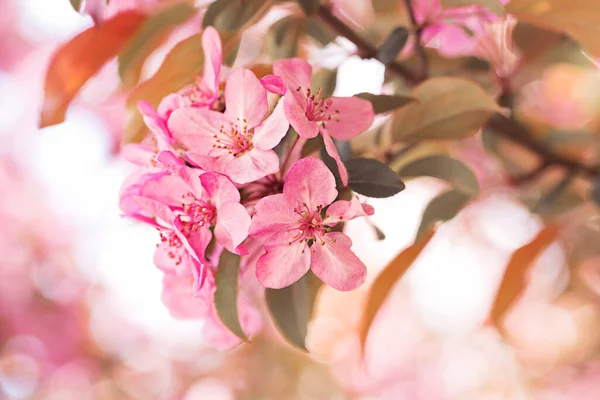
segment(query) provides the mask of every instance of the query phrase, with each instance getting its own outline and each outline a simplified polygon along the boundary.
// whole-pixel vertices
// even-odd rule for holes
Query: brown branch
[[[493,130],[500,136],[527,149],[541,157],[541,168],[532,175],[536,176],[551,166],[559,166],[575,174],[580,174],[595,180],[600,174],[600,165],[590,165],[581,161],[562,154],[548,147],[531,136],[528,130],[516,120],[497,115],[488,122],[487,127]],[[377,48],[357,33],[334,15],[327,6],[319,5],[319,15],[324,22],[339,35],[344,37],[354,43],[362,57],[369,58],[376,58]],[[417,41],[415,49],[416,56],[421,59],[422,72],[415,72],[395,61],[387,65],[387,69],[406,80],[408,84],[416,85],[428,77],[428,61],[421,42]],[[421,28],[417,24],[410,0],[404,0],[410,15],[411,21],[415,27],[418,39]],[[501,103],[510,103],[511,96],[507,94],[502,97]]]
[[[376,58],[377,54],[377,49],[374,45],[357,33],[334,15],[328,7],[321,4],[318,12],[321,19],[333,30],[339,35],[344,37],[353,43],[357,48],[361,57],[366,58]],[[394,61],[385,66],[391,71],[403,78],[410,84],[416,84],[422,81],[423,79],[420,75],[403,65],[395,61]]]
[[[418,24],[414,10],[412,5],[411,0],[404,0],[405,7],[408,12],[411,23],[414,31],[415,39],[414,51],[416,57],[419,61],[420,65],[420,73],[419,80],[421,81],[427,79],[429,74],[429,61],[425,49],[421,40],[421,34],[423,27]]]

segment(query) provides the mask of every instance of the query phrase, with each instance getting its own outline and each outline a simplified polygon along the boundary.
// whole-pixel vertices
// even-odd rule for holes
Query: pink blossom
[[[178,174],[163,172],[142,175],[137,181],[130,185],[131,190],[122,192],[121,206],[128,216],[155,226],[161,234],[161,242],[157,247],[154,260],[157,267],[166,272],[187,276],[194,276],[196,289],[201,288],[206,272],[205,250],[213,236],[209,227],[213,226],[215,239],[228,250],[240,254],[247,253],[242,243],[246,239],[251,217],[240,203],[240,194],[233,184],[225,177],[216,173],[207,173],[182,166],[177,169]]]
[[[288,174],[283,189],[283,193],[265,197],[257,203],[250,228],[250,235],[264,241],[265,253],[257,260],[256,275],[260,283],[266,287],[279,288],[286,287],[299,279],[310,269],[324,282],[336,289],[344,291],[355,289],[364,282],[366,275],[366,267],[351,250],[352,240],[342,232],[332,232],[331,228],[340,222],[367,215],[373,215],[372,207],[360,203],[356,197],[350,201],[340,200],[333,203],[338,194],[335,188],[335,178],[322,161],[315,158],[304,158],[293,165]]]
[[[284,106],[285,114],[290,123],[302,138],[312,138],[321,133],[324,141],[326,150],[336,161],[343,185],[347,185],[348,181],[347,171],[341,160],[334,143],[332,137],[339,140],[349,140],[370,127],[374,120],[374,112],[370,102],[354,97],[342,97],[320,98],[321,92],[320,88],[315,94],[311,90],[311,83],[312,67],[305,60],[298,58],[276,60],[273,67],[276,75],[280,75],[286,84],[288,89],[284,97]]]
[[[268,112],[267,91],[252,72],[246,69],[236,69],[227,80],[225,92],[226,109],[224,114],[210,110],[189,107],[174,111],[167,125],[178,141],[188,148],[187,160],[205,170],[220,172],[240,184],[250,182],[279,171],[279,160],[276,153],[272,150],[282,139],[289,127],[280,102],[270,116],[264,119]]]
[[[199,292],[194,293],[190,284],[189,279],[172,274],[165,274],[163,281],[162,301],[174,317],[182,319],[204,319],[203,336],[204,341],[214,347],[221,349],[229,349],[240,344],[241,340],[231,332],[221,321],[216,311],[214,302],[215,284],[215,274],[220,254],[218,250],[213,256],[207,267],[207,276],[205,284]],[[247,335],[251,336],[259,332],[262,326],[260,314],[256,308],[250,303],[245,293],[244,286],[240,287],[238,303],[238,310],[242,328]]]
[[[484,7],[478,6],[468,6],[452,8],[444,10],[441,6],[439,0],[417,0],[412,2],[417,24],[422,27],[421,40],[427,47],[435,47],[443,56],[452,57],[472,54],[486,23],[500,21],[499,17]],[[501,0],[504,5],[509,0]],[[407,49],[411,48],[410,44]]]

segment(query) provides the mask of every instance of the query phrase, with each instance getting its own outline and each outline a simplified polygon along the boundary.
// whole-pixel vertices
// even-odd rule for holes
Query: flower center
[[[168,257],[175,260],[175,265],[178,265],[182,262],[183,244],[179,237],[173,231],[163,230],[159,230],[160,237],[161,243],[165,243],[169,248],[167,252]],[[157,248],[159,245],[157,243]]]
[[[188,193],[187,196],[192,199],[192,202],[183,204],[183,210],[184,214],[181,218],[184,226],[184,234],[190,232],[194,232],[206,225],[209,226],[215,224],[217,212],[216,211],[216,207],[211,203],[196,198],[192,193]]]
[[[304,247],[302,249],[302,253],[304,253],[307,246],[318,243],[323,246],[326,245],[326,234],[330,232],[331,228],[323,223],[323,219],[321,216],[322,205],[318,205],[315,211],[311,211],[305,202],[302,209],[294,208],[294,212],[298,215],[297,225],[293,226],[285,231],[290,234],[288,245],[291,245],[296,242],[304,243]],[[335,242],[334,238],[331,242]],[[313,249],[311,253],[315,253]]]
[[[214,141],[213,148],[226,150],[227,152],[237,158],[253,148],[252,138],[253,134],[253,130],[247,128],[247,119],[240,120],[239,117],[237,123],[230,122],[228,128],[224,125],[221,126],[218,134],[213,135]]]
[[[322,90],[320,87],[314,94],[309,87],[305,92],[306,109],[305,114],[308,120],[312,121],[325,123],[325,122],[333,120],[339,122],[339,110],[332,110],[333,101],[329,98],[321,98]],[[302,91],[302,87],[297,87],[297,91]]]

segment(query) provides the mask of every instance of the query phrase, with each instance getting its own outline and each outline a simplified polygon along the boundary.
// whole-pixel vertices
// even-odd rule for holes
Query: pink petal
[[[205,255],[206,249],[212,237],[212,234],[206,226],[190,233],[186,236],[183,232],[183,225],[179,217],[174,220],[175,231],[178,237],[181,241],[185,249],[191,257],[192,261],[191,266],[191,274],[193,277],[193,282],[194,292],[197,293],[203,285],[206,277],[206,262]]]
[[[242,184],[254,181],[268,175],[278,172],[279,168],[279,159],[276,153],[270,149],[266,151],[255,148],[240,156],[232,158],[224,169],[224,174],[228,176],[233,181],[239,184]]]
[[[305,98],[297,99],[292,93],[292,91],[288,91],[283,99],[285,115],[289,122],[299,135],[300,137],[308,139],[317,136],[319,130],[319,126],[317,122],[311,121],[306,117],[306,102]]]
[[[249,234],[254,237],[269,245],[283,244],[287,244],[289,240],[289,236],[285,231],[292,225],[297,223],[298,216],[283,194],[276,194],[262,198],[256,205],[249,230]]]
[[[165,274],[163,281],[163,289],[161,299],[170,312],[175,318],[190,319],[196,319],[205,317],[210,310],[209,306],[204,299],[193,296],[192,284],[189,277],[182,277],[172,274]]]
[[[208,197],[218,209],[224,204],[230,202],[240,203],[240,196],[239,192],[233,183],[226,177],[220,174],[212,172],[208,172],[200,175],[200,181]]]
[[[333,141],[327,131],[322,130],[322,135],[326,151],[335,161],[338,168],[338,172],[343,185],[346,186],[348,185],[348,174],[347,170],[340,157],[336,147]]]
[[[124,159],[136,165],[141,166],[146,166],[150,165],[155,155],[154,149],[152,147],[140,144],[130,143],[124,144],[121,148],[121,154]]]
[[[186,103],[185,99],[179,94],[169,94],[161,100],[157,108],[157,112],[160,117],[165,120],[169,120],[168,119],[174,110],[185,107]]]
[[[155,266],[166,273],[177,274],[177,275],[188,276],[191,271],[189,264],[191,261],[188,255],[183,256],[181,261],[177,265],[178,259],[177,257],[171,257],[169,254],[172,250],[168,243],[162,242],[157,246],[153,259]]]
[[[291,58],[289,59],[282,59],[274,61],[273,68],[274,74],[282,78],[290,92],[297,92],[297,88],[300,87],[305,90],[311,87],[312,66],[302,58]]]
[[[279,101],[272,114],[259,125],[255,129],[253,140],[254,146],[261,150],[269,150],[275,147],[285,135],[289,128],[289,124],[286,118],[284,111],[283,101]]]
[[[284,95],[286,91],[286,87],[284,82],[282,78],[276,75],[268,75],[260,79],[261,83],[266,90],[272,93],[280,95]]]
[[[327,209],[327,218],[323,221],[325,224],[336,223],[342,221],[347,221],[359,217],[373,215],[374,211],[373,207],[369,205],[360,203],[358,197],[354,197],[351,201],[339,200],[330,205]]]
[[[286,244],[272,247],[270,246],[265,248],[266,252],[258,259],[256,267],[256,276],[258,280],[263,286],[276,289],[286,287],[300,279],[309,269],[311,258],[309,249],[304,243],[296,242],[290,245]]]
[[[221,158],[216,158],[205,154],[205,151],[189,151],[185,153],[185,159],[192,165],[205,171],[212,171],[216,172],[223,173],[228,160]]]
[[[326,127],[331,136],[339,140],[348,140],[365,131],[373,125],[374,117],[374,112],[371,102],[355,97],[331,97],[332,103],[330,109],[337,113],[337,118],[332,118],[332,120],[326,122]]]
[[[203,80],[206,87],[214,94],[218,94],[219,84],[219,77],[222,60],[222,49],[220,36],[214,27],[209,26],[204,30],[202,38],[202,46],[204,53],[204,61]]]
[[[218,211],[217,220],[214,232],[216,240],[230,251],[235,253],[238,246],[246,239],[251,222],[250,217],[244,206],[236,202],[230,202],[221,205]],[[245,249],[240,249],[245,252]]]
[[[214,135],[218,134],[222,126],[229,126],[229,120],[222,114],[211,110],[195,108],[183,108],[174,111],[168,121],[168,126],[176,140],[183,144],[187,148],[207,155],[212,150],[214,142]]]
[[[316,158],[304,158],[294,164],[288,172],[284,186],[283,193],[290,204],[292,208],[303,209],[305,203],[311,211],[316,210],[319,205],[325,207],[334,201],[338,193],[335,187],[335,179],[332,173],[322,161]]]
[[[352,252],[351,248],[352,242],[350,238],[341,232],[331,232],[325,236],[325,246],[319,242],[315,242],[310,248],[313,253],[311,259],[311,269],[322,281],[335,289],[342,291],[347,291],[355,289],[362,285],[366,277],[366,267],[358,257]]]
[[[172,227],[175,219],[175,215],[168,206],[158,201],[149,198],[138,196],[132,196],[132,198],[140,207],[144,211],[151,216],[158,218],[164,222],[166,227]]]
[[[138,108],[142,115],[145,123],[154,135],[157,141],[158,149],[164,149],[168,147],[173,140],[168,128],[165,120],[160,117],[149,102],[145,101],[140,101],[138,104]]]
[[[147,198],[161,203],[168,206],[177,207],[181,206],[183,197],[190,191],[188,186],[180,177],[172,175],[165,175],[149,181],[143,185],[140,191],[140,195]]]
[[[174,153],[171,151],[161,151],[161,152],[157,154],[157,160],[165,166],[168,167],[184,166],[185,162],[179,157]]]
[[[233,122],[237,122],[241,126],[245,123],[249,129],[258,125],[268,112],[267,92],[256,77],[252,71],[240,68],[233,71],[227,80],[225,91],[225,96],[226,106],[225,115]]]

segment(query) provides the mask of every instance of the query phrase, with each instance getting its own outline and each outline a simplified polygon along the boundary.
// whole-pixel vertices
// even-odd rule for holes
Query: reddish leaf
[[[133,11],[119,14],[113,18],[104,22],[100,27],[92,27],[81,33],[58,49],[51,61],[46,77],[44,102],[41,114],[40,128],[57,124],[64,121],[67,108],[72,100],[84,84],[99,71],[101,67],[118,53],[146,19],[145,15]]]
[[[556,239],[558,232],[557,227],[551,225],[546,227],[529,243],[515,251],[512,256],[506,269],[494,303],[490,312],[490,317],[494,325],[499,326],[504,315],[517,299],[526,287],[526,276],[530,267],[533,263],[550,244]]]
[[[436,232],[432,229],[422,239],[417,241],[397,255],[385,268],[379,275],[371,286],[367,299],[367,304],[363,313],[359,335],[361,344],[364,350],[367,337],[371,326],[380,308],[387,298],[390,292],[400,278],[401,279],[429,242]]]

